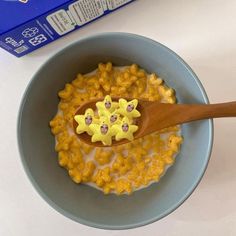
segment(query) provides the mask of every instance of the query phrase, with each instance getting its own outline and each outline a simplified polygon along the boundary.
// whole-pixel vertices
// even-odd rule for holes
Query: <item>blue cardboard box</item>
[[[127,4],[135,0],[0,0],[0,47],[6,50],[10,53],[18,57],[20,57],[33,51],[89,23],[105,15],[110,13]]]

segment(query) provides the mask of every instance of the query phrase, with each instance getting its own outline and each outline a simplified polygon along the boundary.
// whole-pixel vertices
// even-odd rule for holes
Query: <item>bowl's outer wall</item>
[[[184,143],[173,167],[169,169],[160,182],[140,191],[136,192],[130,196],[120,196],[110,195],[106,196],[101,192],[86,186],[73,184],[65,169],[58,167],[57,154],[54,150],[54,138],[49,129],[49,122],[57,112],[58,99],[57,94],[59,90],[63,89],[65,83],[72,81],[78,72],[86,73],[96,68],[98,63],[110,61],[119,66],[136,63],[149,72],[155,72],[166,81],[168,85],[176,90],[178,101],[182,103],[207,103],[207,97],[198,80],[189,67],[175,54],[165,47],[151,40],[139,36],[128,34],[115,33],[95,36],[78,42],[58,53],[43,66],[34,77],[27,89],[20,109],[18,125],[18,134],[19,146],[23,163],[27,173],[39,193],[58,211],[79,222],[96,227],[112,229],[121,229],[140,226],[159,219],[172,211],[188,197],[201,179],[207,165],[211,149],[212,139],[212,122],[208,120],[183,125],[182,133],[184,137]]]

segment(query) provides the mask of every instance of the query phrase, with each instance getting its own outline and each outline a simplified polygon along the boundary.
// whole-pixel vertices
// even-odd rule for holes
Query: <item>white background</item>
[[[127,231],[107,231],[90,228],[71,221],[53,210],[34,190],[26,176],[21,165],[17,148],[16,135],[16,120],[18,108],[24,91],[31,77],[48,58],[60,49],[82,37],[100,32],[117,31],[131,32],[147,36],[164,44],[179,54],[190,65],[200,78],[209,96],[211,102],[220,102],[236,100],[236,0],[140,0],[71,34],[25,57],[18,59],[0,49],[0,191],[0,236],[49,236],[53,235],[62,236],[66,235],[75,236],[123,235],[140,236],[144,234],[151,235],[179,235],[183,236],[188,235],[194,236],[202,235],[227,236],[236,235],[236,118],[228,118],[215,120],[215,137],[213,151],[208,169],[202,181],[196,190],[186,202],[173,213],[160,221],[147,226]]]

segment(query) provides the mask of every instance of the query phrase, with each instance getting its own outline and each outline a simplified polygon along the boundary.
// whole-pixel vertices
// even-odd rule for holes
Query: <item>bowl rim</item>
[[[123,32],[107,32],[105,33],[94,34],[90,36],[84,37],[74,42],[55,53],[42,64],[37,71],[32,77],[29,82],[24,92],[20,105],[18,112],[17,123],[17,136],[18,148],[22,165],[28,178],[38,193],[50,206],[63,215],[78,223],[80,223],[92,227],[101,229],[112,230],[122,230],[140,227],[153,223],[165,217],[174,211],[184,203],[190,196],[196,188],[201,181],[206,170],[211,156],[213,141],[214,132],[213,121],[212,119],[208,119],[209,135],[206,153],[207,158],[206,159],[202,169],[199,172],[198,178],[193,182],[191,188],[186,192],[182,198],[159,215],[151,218],[147,220],[136,223],[130,224],[120,225],[114,225],[102,224],[86,220],[80,217],[74,215],[68,212],[55,203],[52,199],[48,197],[46,193],[41,189],[37,182],[33,177],[29,168],[24,158],[24,154],[22,146],[21,133],[21,122],[23,110],[29,92],[33,84],[37,77],[48,63],[55,58],[63,53],[70,48],[76,45],[84,42],[90,40],[102,37],[121,36],[131,38],[135,38],[143,41],[147,43],[160,46],[164,50],[168,53],[173,55],[177,61],[181,63],[191,75],[198,87],[204,100],[205,104],[209,104],[209,99],[203,86],[199,79],[188,64],[178,55],[173,51],[166,46],[154,40],[147,37],[136,34]]]

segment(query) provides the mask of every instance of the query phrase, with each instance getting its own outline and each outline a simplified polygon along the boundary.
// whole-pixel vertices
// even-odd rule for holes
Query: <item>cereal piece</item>
[[[103,168],[105,169],[99,169],[98,171],[93,178],[92,178],[94,182],[95,182],[98,187],[102,187],[107,183],[111,183],[112,181],[112,177],[110,175],[110,168],[108,167]]]
[[[99,63],[98,65],[98,69],[101,73],[102,72],[106,71],[106,65],[102,63]]]
[[[63,132],[66,126],[66,123],[62,116],[58,115],[57,115],[53,118],[54,119],[50,121],[51,132],[55,135],[59,134],[59,133]]]
[[[136,108],[138,104],[138,100],[136,99],[130,100],[132,101],[127,102],[125,99],[121,98],[120,100],[119,98],[119,110],[118,108],[117,112],[124,116],[129,118],[130,119],[136,118],[141,116],[140,112],[137,110],[136,109]]]
[[[87,134],[91,135],[93,134],[90,128],[90,125],[97,122],[97,120],[94,116],[94,111],[90,108],[86,110],[84,115],[76,115],[74,118],[78,125],[76,129],[76,133],[80,134],[84,132],[87,132]]]
[[[80,150],[81,149],[70,149],[70,152],[71,160],[74,164],[78,164],[82,162],[83,160],[82,154]]]
[[[182,137],[175,135],[171,135],[168,140],[168,146],[172,151],[177,152],[178,152],[180,144],[181,144],[183,140]]]
[[[101,148],[96,148],[96,149],[95,153],[94,158],[100,165],[104,165],[109,163],[110,162],[113,155],[114,154],[112,150],[108,151],[110,150],[106,150]]]
[[[146,72],[144,70],[140,69],[137,73],[137,77],[141,78],[146,77]]]
[[[86,182],[90,181],[90,179],[92,176],[94,172],[96,166],[95,166],[94,162],[90,161],[88,161],[87,163],[86,161],[82,174],[82,179],[85,183]]]
[[[153,74],[150,75],[149,83],[155,87],[155,88],[163,83],[163,80],[157,77],[157,75],[153,73]]]
[[[65,151],[69,150],[70,142],[71,142],[71,138],[70,137],[64,140],[62,141],[64,142],[58,142],[56,145],[55,149],[57,152],[65,150],[63,151]]]
[[[114,133],[113,129],[111,129],[110,123],[107,117],[101,117],[100,119],[100,123],[98,124],[92,124],[91,123],[90,128],[92,132],[92,137],[91,141],[94,142],[100,141],[105,145],[111,145],[112,143],[112,135],[113,137],[115,133]]]
[[[89,154],[93,149],[93,146],[89,145],[85,143],[81,142],[81,149],[85,154]]]
[[[108,117],[109,120],[111,125],[113,125],[121,123],[120,115],[115,109],[115,111],[109,114]]]
[[[96,104],[96,108],[97,106],[99,116],[108,115],[110,113],[114,112],[117,107],[118,107],[118,103],[116,102],[112,102],[112,100],[110,96],[108,95],[107,94],[102,102],[97,102]]]
[[[69,99],[70,99],[74,89],[72,85],[70,84],[66,84],[65,87],[65,89],[60,91],[58,94],[59,97],[66,100]]]
[[[59,165],[63,167],[64,167],[68,164],[69,158],[68,153],[64,151],[59,151],[58,155]]]
[[[75,78],[72,82],[72,85],[76,87],[76,88],[83,89],[85,85],[85,81],[84,77],[80,74],[78,74],[76,80]]]
[[[114,181],[112,181],[108,183],[105,183],[104,187],[103,185],[103,190],[104,194],[109,194],[111,191],[115,189],[116,185]]]
[[[169,152],[165,155],[164,155],[163,159],[167,165],[172,165],[174,163],[174,159],[175,160],[173,155],[174,153],[175,152],[171,151]]]
[[[112,70],[112,64],[113,63],[109,62],[105,65],[107,66],[105,67],[107,72],[111,72]]]
[[[123,121],[119,124],[114,125],[112,126],[112,130],[114,130],[115,136],[116,141],[118,141],[122,139],[129,139],[127,140],[132,141],[134,139],[133,134],[135,132],[138,130],[138,126],[132,124],[128,118],[126,117],[125,117],[121,120]]]
[[[118,154],[116,157],[115,162],[114,160],[111,170],[114,172],[112,173],[117,173],[121,176],[126,174],[127,172],[131,170],[132,166],[132,158],[128,158],[123,156],[122,154]]]
[[[130,67],[130,72],[134,75],[136,75],[138,71],[138,65],[136,64],[132,64]]]
[[[82,176],[80,172],[77,168],[72,168],[74,169],[70,169],[68,172],[73,181],[78,184],[81,183],[82,180]]]
[[[129,194],[132,192],[131,182],[130,184],[129,180],[121,179],[119,179],[116,183],[116,190],[117,194],[120,194],[126,192]]]

